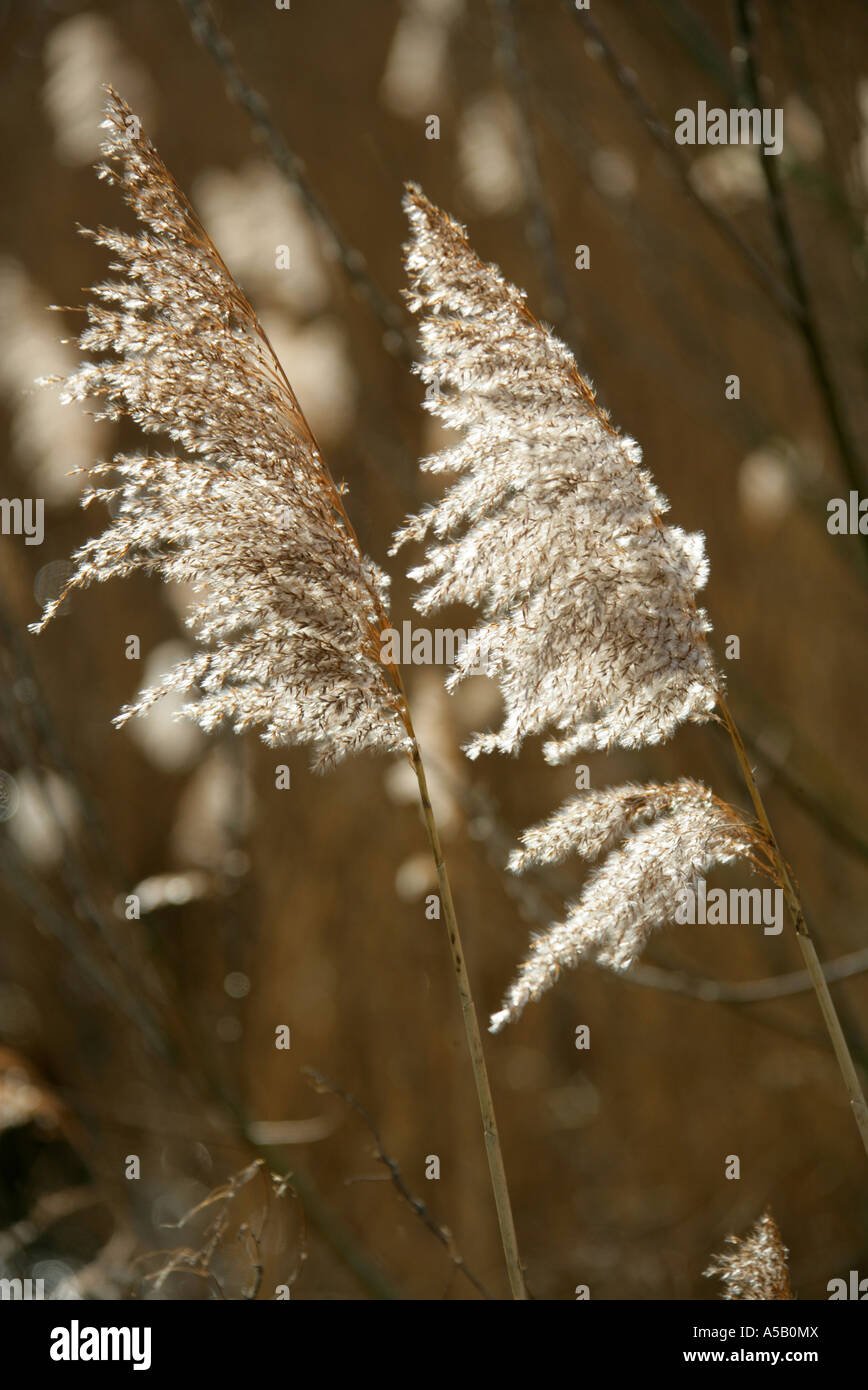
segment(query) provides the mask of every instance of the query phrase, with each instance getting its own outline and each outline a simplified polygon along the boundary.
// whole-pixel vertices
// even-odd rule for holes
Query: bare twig
[[[483,1297],[490,1300],[492,1296],[467,1265],[457,1248],[450,1231],[436,1222],[431,1216],[425,1203],[411,1193],[405,1183],[396,1160],[389,1156],[384,1149],[378,1129],[369,1112],[353,1095],[330,1081],[315,1068],[305,1066],[304,1071],[317,1091],[332,1094],[340,1098],[360,1116],[374,1139],[376,1159],[389,1171],[380,1178],[392,1183],[403,1200],[408,1204],[424,1225],[446,1249],[455,1268],[461,1271]]]
[[[800,309],[796,319],[846,475],[850,488],[865,491],[866,478],[862,463],[846,418],[839,391],[833,379],[827,354],[821,339],[814,306],[785,198],[776,159],[764,156],[762,148],[757,146],[757,154],[765,182],[773,225],[794,297]],[[735,22],[739,41],[738,62],[745,93],[752,106],[759,108],[761,104],[761,83],[756,54],[756,33],[750,0],[734,0]],[[864,544],[868,555],[868,536]]]
[[[636,74],[623,65],[609,42],[589,12],[577,9],[567,0],[563,0],[566,10],[578,20],[598,49],[608,70],[657,145],[664,151],[686,193],[720,234],[743,256],[753,277],[762,285],[778,309],[794,321],[798,321],[801,313],[798,302],[767,263],[742,236],[732,221],[715,206],[698,193],[690,178],[688,163],[682,156],[671,132],[660,120],[640,90]]]
[[[205,1198],[186,1212],[175,1222],[163,1222],[163,1226],[168,1229],[181,1229],[205,1209],[217,1203],[225,1205],[232,1201],[239,1191],[264,1170],[264,1159],[257,1158],[243,1170],[231,1176],[226,1183],[213,1189]]]
[[[131,973],[114,960],[106,961],[96,949],[92,939],[77,916],[67,907],[57,907],[46,885],[33,875],[10,841],[2,841],[0,845],[0,875],[15,896],[30,912],[42,931],[59,942],[75,963],[76,968],[95,986],[100,996],[137,1028],[152,1054],[165,1062],[176,1061],[177,1053],[175,1045],[146,1003],[139,999],[130,985]]]
[[[736,1004],[754,1004],[789,997],[808,992],[813,988],[813,980],[807,969],[759,979],[742,981],[720,981],[644,964],[636,964],[624,978],[628,982],[642,984],[668,992],[679,993],[704,1002]],[[868,948],[863,948],[825,963],[822,969],[827,982],[835,982],[868,972]]]
[[[258,1177],[262,1178],[265,1190],[265,1202],[259,1229],[255,1230],[249,1221],[240,1222],[234,1237],[244,1249],[250,1266],[250,1286],[241,1290],[241,1299],[256,1300],[261,1290],[264,1272],[261,1240],[269,1216],[272,1198],[285,1196],[288,1192],[297,1197],[291,1175],[281,1176],[270,1171],[260,1157],[232,1176],[174,1222],[163,1223],[167,1228],[180,1229],[192,1221],[205,1209],[216,1205],[219,1209],[204,1233],[202,1246],[197,1249],[185,1247],[167,1252],[150,1252],[140,1260],[163,1259],[162,1265],[145,1276],[159,1291],[172,1273],[188,1273],[210,1280],[221,1300],[227,1298],[224,1289],[211,1267],[215,1254],[225,1243],[230,1224],[231,1205],[243,1188]],[[294,1282],[303,1261],[303,1254],[293,1277]]]
[[[655,142],[665,153],[687,194],[711,224],[743,257],[752,275],[769,295],[775,306],[793,322],[802,336],[828,422],[850,485],[864,490],[863,471],[817,330],[806,282],[772,159],[759,154],[765,179],[775,182],[777,193],[770,196],[778,238],[784,248],[790,286],[784,285],[772,269],[745,239],[727,216],[699,194],[690,178],[688,163],[682,157],[672,134],[659,119],[640,90],[635,73],[624,66],[589,11],[575,9],[568,0],[564,0],[565,7],[581,24],[602,56],[607,68]],[[739,7],[746,7],[747,0],[735,0]]]
[[[388,299],[366,268],[364,256],[347,242],[338,225],[315,191],[306,174],[304,163],[295,153],[272,119],[266,100],[248,81],[241,69],[231,45],[216,23],[207,0],[180,0],[195,36],[216,63],[225,78],[229,96],[241,106],[280,171],[299,195],[308,213],[356,292],[365,300],[384,329],[384,347],[395,355],[407,361],[414,359],[415,345],[400,309]]]
[[[547,287],[549,303],[545,314],[556,322],[569,316],[569,305],[565,283],[559,267],[554,241],[552,219],[540,172],[538,151],[533,125],[528,82],[519,51],[514,0],[490,0],[501,66],[508,87],[517,122],[518,134],[518,149],[528,209],[528,228],[531,244],[540,256]]]
[[[718,42],[711,28],[702,15],[698,13],[684,0],[656,0],[657,8],[662,10],[665,21],[699,67],[706,71],[723,89],[727,95],[734,94],[734,86],[727,53]]]

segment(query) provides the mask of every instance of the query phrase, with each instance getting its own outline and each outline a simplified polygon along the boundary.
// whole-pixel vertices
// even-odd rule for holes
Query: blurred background
[[[132,426],[98,424],[31,383],[73,364],[79,316],[46,305],[80,305],[107,262],[75,226],[130,225],[118,196],[95,179],[103,82],[129,101],[256,307],[349,500],[364,548],[383,564],[393,529],[432,492],[416,461],[442,442],[409,367],[414,333],[403,303],[401,183],[410,178],[468,227],[476,250],[528,291],[531,307],[570,343],[619,427],[639,439],[677,524],[707,533],[714,642],[785,854],[796,874],[864,1080],[868,1065],[865,539],[827,533],[828,499],[868,493],[866,279],[868,215],[868,21],[859,0],[764,0],[749,13],[707,0],[596,1],[588,14],[555,0],[311,0],[199,3],[6,3],[0,4],[3,161],[0,370],[2,496],[45,498],[45,541],[0,537],[0,1276],[44,1278],[48,1294],[70,1298],[474,1298],[506,1292],[475,1097],[442,924],[424,916],[434,880],[407,767],[369,758],[314,777],[303,751],[271,752],[254,738],[206,738],[164,708],[116,733],[111,717],[185,649],[184,596],[143,577],[78,596],[42,637],[26,631],[69,572],[68,556],[102,521],[78,508],[81,466],[141,444]],[[750,927],[663,929],[630,980],[579,969],[487,1047],[521,1247],[534,1297],[569,1300],[583,1283],[593,1299],[710,1299],[720,1291],[702,1272],[729,1232],[742,1233],[770,1206],[789,1249],[796,1296],[825,1299],[828,1280],[868,1269],[866,1161],[790,926],[777,938]],[[480,677],[446,697],[442,669],[407,667],[408,692],[427,761],[481,1016],[497,1007],[535,929],[552,920],[583,879],[580,864],[517,882],[502,871],[515,837],[574,790],[574,768],[549,769],[535,741],[516,759],[465,760],[465,736],[498,720],[497,689]],[[667,748],[588,756],[592,784],[693,775],[744,808],[747,799],[725,734],[712,726],[683,730]],[[750,147],[678,147],[671,140],[679,107],[748,105],[751,80],[763,106],[784,110],[784,152],[771,160]],[[401,558],[391,564],[395,624],[413,615]],[[469,628],[474,615],[456,610],[437,623]],[[727,1155],[740,1157],[740,1180],[725,1178]],[[275,786],[279,762],[290,766],[290,789]]]

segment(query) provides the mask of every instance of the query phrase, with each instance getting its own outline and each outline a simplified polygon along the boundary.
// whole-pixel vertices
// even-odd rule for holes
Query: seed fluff
[[[770,1212],[766,1211],[745,1237],[727,1236],[727,1243],[733,1249],[716,1255],[704,1273],[706,1277],[720,1277],[724,1285],[723,1299],[735,1301],[763,1300],[784,1301],[793,1299],[788,1266],[788,1250],[784,1244],[779,1230]]]
[[[501,1008],[491,1019],[490,1032],[496,1032],[519,1017],[526,1005],[553,987],[562,969],[586,960],[619,971],[627,971],[641,953],[653,929],[673,916],[681,894],[714,866],[744,856],[758,863],[756,835],[735,810],[698,782],[683,779],[676,783],[643,787],[633,784],[594,791],[567,802],[546,821],[522,834],[523,849],[513,852],[509,867],[520,872],[532,864],[559,862],[572,852],[591,860],[608,849],[605,859],[591,873],[577,902],[568,905],[565,919],[538,935]]]
[[[410,185],[404,197],[412,234],[406,253],[413,311],[421,315],[422,361],[417,370],[428,387],[426,406],[462,438],[423,462],[422,468],[461,475],[442,498],[406,523],[396,536],[392,553],[409,541],[429,540],[425,561],[409,577],[426,584],[415,604],[424,615],[452,602],[481,607],[484,620],[461,653],[448,683],[453,687],[484,658],[501,688],[506,716],[499,732],[475,735],[466,752],[515,752],[527,736],[554,730],[543,751],[549,762],[562,763],[580,749],[636,747],[666,739],[682,721],[709,719],[722,684],[705,640],[710,622],[694,600],[708,577],[703,535],[662,524],[668,504],[642,467],[639,444],[615,431],[564,343],[534,319],[521,292],[471,250],[464,229]]]
[[[387,577],[363,555],[342,501],[289,383],[249,303],[127,104],[109,88],[100,176],[120,189],[141,225],[135,235],[105,228],[85,234],[112,253],[118,277],[94,286],[79,347],[90,355],[64,382],[63,401],[99,402],[98,419],[129,415],[146,434],[161,436],[175,446],[171,453],[120,455],[89,470],[94,481],[82,503],[107,502],[112,518],[104,531],[77,550],[73,577],[32,630],[41,631],[71,590],[141,570],[190,586],[195,597],[186,619],[200,649],[118,714],[118,727],[171,691],[193,696],[181,711],[208,732],[227,721],[237,733],[255,726],[268,744],[309,743],[317,768],[367,748],[393,752],[410,747],[395,671],[380,660],[380,634],[387,625]]]

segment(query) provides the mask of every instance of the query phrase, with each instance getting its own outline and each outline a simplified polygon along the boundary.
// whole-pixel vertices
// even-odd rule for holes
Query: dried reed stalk
[[[527,1298],[481,1037],[446,868],[400,671],[381,659],[382,634],[388,629],[387,578],[362,552],[346,509],[303,412],[254,312],[129,107],[109,88],[102,177],[119,186],[143,227],[135,236],[104,228],[90,235],[113,253],[119,278],[94,287],[79,347],[98,356],[81,364],[64,383],[64,401],[99,401],[102,417],[131,416],[145,433],[167,436],[177,448],[173,455],[122,456],[89,471],[101,484],[86,491],[84,504],[102,500],[113,508],[110,524],[76,553],[74,575],[32,630],[41,631],[72,590],[139,570],[189,585],[199,597],[186,619],[199,649],[117,716],[118,726],[173,691],[190,696],[182,712],[208,732],[228,721],[237,733],[256,727],[268,745],[309,744],[318,769],[365,749],[407,754],[417,779],[425,829],[437,871],[443,913],[474,1075],[499,1226],[513,1297]]]
[[[526,835],[511,867],[563,858],[570,850],[591,858],[607,854],[562,922],[540,935],[491,1027],[495,1032],[554,983],[561,969],[585,958],[624,970],[639,956],[651,930],[673,916],[679,895],[712,865],[741,857],[772,877],[787,904],[867,1154],[868,1106],[808,929],[795,881],[779,848],[706,638],[711,626],[696,597],[708,578],[704,536],[664,524],[668,504],[641,463],[640,446],[615,430],[565,344],[533,317],[523,293],[475,255],[464,229],[410,184],[404,201],[412,229],[406,259],[424,354],[417,370],[428,387],[426,406],[462,438],[421,463],[426,470],[459,474],[440,500],[404,524],[392,548],[427,538],[426,559],[409,576],[426,583],[415,603],[422,614],[454,601],[481,608],[483,616],[446,685],[451,689],[484,659],[501,688],[506,714],[500,731],[477,734],[466,748],[469,757],[492,751],[515,753],[528,736],[556,730],[542,749],[548,762],[563,763],[582,749],[634,748],[665,740],[685,721],[717,720],[728,730],[757,818],[753,824],[698,783],[685,780],[668,786],[608,788],[575,799]]]

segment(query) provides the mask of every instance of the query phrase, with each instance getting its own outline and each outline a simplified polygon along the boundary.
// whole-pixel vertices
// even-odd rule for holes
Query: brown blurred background
[[[618,425],[639,439],[678,524],[707,533],[714,643],[825,961],[864,952],[834,991],[864,1076],[868,1066],[865,561],[858,541],[827,534],[825,504],[866,478],[866,216],[868,212],[868,23],[859,0],[759,4],[756,17],[762,103],[784,110],[784,152],[775,162],[810,291],[812,320],[844,426],[837,429],[791,305],[792,285],[756,149],[679,148],[686,178],[646,128],[636,92],[670,133],[679,107],[739,105],[735,22],[729,5],[668,0],[593,4],[603,45],[568,4],[471,0],[292,0],[291,8],[224,0],[210,12],[270,114],[272,137],[304,163],[301,189],[226,90],[226,74],[174,2],[0,4],[4,186],[0,272],[3,497],[45,497],[45,543],[0,537],[0,1274],[42,1277],[63,1296],[266,1297],[290,1283],[293,1298],[480,1296],[391,1182],[363,1118],[340,1096],[315,1090],[302,1069],[311,1065],[365,1107],[402,1176],[492,1295],[506,1293],[470,1068],[441,925],[424,917],[432,872],[404,768],[368,758],[315,778],[302,751],[274,754],[254,739],[206,738],[162,711],[118,734],[110,719],[185,643],[180,598],[144,578],[79,596],[43,637],[27,634],[74,548],[101,520],[78,509],[76,467],[139,443],[133,428],[97,425],[29,384],[75,361],[76,315],[47,315],[46,304],[76,305],[107,264],[74,227],[129,222],[117,196],[93,177],[103,81],[128,99],[255,305],[350,497],[362,544],[383,564],[392,530],[429,492],[415,461],[439,443],[405,356],[411,326],[401,306],[402,181],[417,179],[572,345]],[[671,1299],[716,1297],[702,1271],[728,1232],[744,1232],[769,1204],[789,1247],[796,1295],[824,1299],[829,1278],[868,1272],[868,1172],[813,995],[774,982],[802,964],[791,930],[668,928],[655,936],[636,982],[578,970],[487,1048],[528,1281],[536,1298]],[[534,930],[581,881],[580,865],[519,885],[501,871],[514,837],[573,791],[573,769],[548,769],[536,743],[517,760],[466,762],[462,739],[497,719],[497,694],[480,679],[447,698],[438,669],[408,668],[409,693],[428,760],[480,1012],[496,1009]],[[686,729],[667,748],[589,757],[592,784],[692,774],[744,807],[746,797],[722,732]],[[172,1231],[172,1224],[259,1155],[278,1173],[294,1172],[297,1197],[268,1194],[260,1174]],[[199,1269],[151,1280],[163,1251],[183,1247]],[[393,561],[395,621],[411,617],[410,587]],[[326,209],[343,242],[337,254],[317,209]],[[124,898],[141,896],[141,920],[125,920]],[[575,1050],[576,1025],[590,1025],[591,1050]],[[275,789],[277,763],[291,767],[291,790]],[[760,1000],[745,1003],[739,983],[761,981]],[[723,660],[727,636],[740,637],[740,660]],[[278,1025],[291,1027],[291,1050],[274,1047]],[[590,247],[590,269],[574,269],[577,245]],[[291,270],[275,268],[277,246],[290,246]],[[725,399],[727,375],[740,377],[740,400]],[[440,1157],[440,1181],[425,1179],[427,1156]],[[723,1176],[731,1154],[741,1157],[740,1181]],[[437,621],[470,627],[473,615],[457,611]],[[129,635],[140,637],[141,660],[124,656]]]

